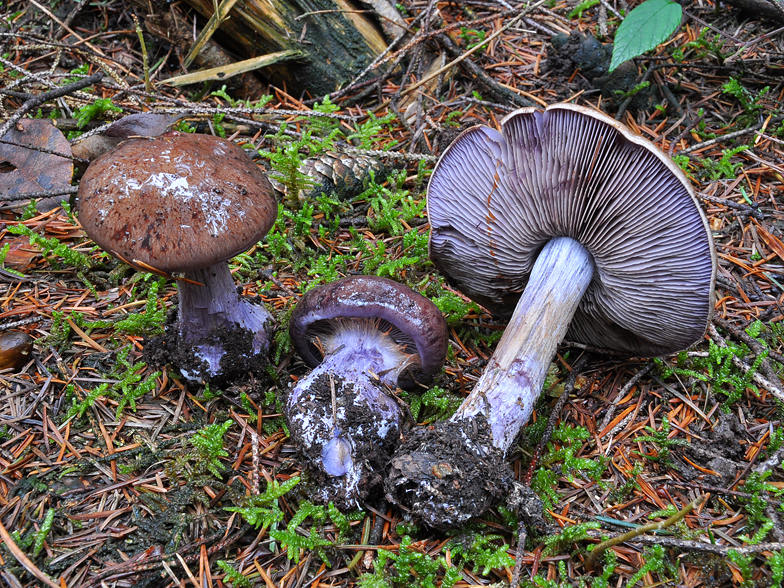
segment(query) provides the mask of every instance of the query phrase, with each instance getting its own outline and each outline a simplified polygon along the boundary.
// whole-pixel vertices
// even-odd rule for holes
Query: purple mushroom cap
[[[431,225],[430,256],[437,267],[468,296],[502,316],[511,314],[540,251],[554,237],[569,237],[579,242],[590,254],[596,266],[593,278],[575,313],[567,333],[568,339],[630,355],[657,356],[687,348],[703,336],[712,312],[716,257],[707,221],[690,184],[681,169],[649,141],[602,113],[570,104],[556,104],[542,112],[531,108],[514,111],[503,120],[501,132],[480,125],[464,131],[441,157],[428,187],[428,214]]]
[[[310,367],[316,367],[323,359],[322,354],[313,343],[313,338],[332,321],[347,319],[378,319],[393,327],[390,332],[391,337],[417,354],[399,375],[397,384],[404,388],[412,388],[418,383],[426,384],[440,370],[445,360],[448,340],[444,317],[432,302],[403,285],[390,279],[372,276],[350,276],[310,291],[302,298],[292,314],[289,330],[295,350]]]

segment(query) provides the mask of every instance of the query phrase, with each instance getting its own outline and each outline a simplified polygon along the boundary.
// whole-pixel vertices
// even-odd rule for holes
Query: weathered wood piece
[[[314,96],[330,93],[349,82],[374,58],[386,49],[386,42],[377,25],[363,9],[346,0],[248,0],[234,6],[227,20],[222,23],[216,38],[229,49],[248,58],[293,49],[303,52],[302,60],[271,65],[268,69],[272,81],[284,84],[290,93],[308,92]],[[212,17],[213,0],[185,0],[189,5],[206,18]],[[228,40],[235,44],[229,48]]]

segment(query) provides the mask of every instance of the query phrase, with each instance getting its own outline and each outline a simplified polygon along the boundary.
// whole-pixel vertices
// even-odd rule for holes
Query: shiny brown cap
[[[103,249],[131,263],[137,261],[167,273],[188,271],[211,266],[245,251],[262,238],[271,228],[278,213],[272,186],[266,176],[243,150],[230,142],[215,136],[174,132],[157,137],[134,139],[124,142],[90,164],[81,181],[78,192],[79,221],[89,236]]]

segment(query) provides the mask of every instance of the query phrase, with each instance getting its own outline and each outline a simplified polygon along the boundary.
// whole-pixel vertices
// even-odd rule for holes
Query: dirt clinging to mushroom
[[[269,363],[265,354],[253,352],[256,334],[246,329],[239,327],[233,328],[226,326],[215,329],[208,340],[200,343],[223,347],[223,352],[218,375],[214,376],[209,375],[209,365],[200,355],[197,346],[184,343],[180,337],[176,309],[169,313],[163,335],[152,338],[145,343],[143,357],[148,364],[155,367],[170,365],[177,366],[179,370],[192,374],[199,374],[214,388],[226,387],[247,380],[252,376],[257,379],[268,380],[267,370]]]
[[[366,500],[373,489],[381,485],[383,472],[400,440],[400,430],[381,415],[370,407],[355,390],[351,381],[335,374],[321,374],[288,412],[287,419],[291,438],[297,440],[297,446],[304,455],[304,463],[309,464],[309,480],[312,486],[310,494],[312,498],[325,503],[330,501],[343,510],[351,510],[359,507],[358,501]],[[331,476],[325,470],[322,462],[323,445],[316,442],[307,443],[307,439],[324,439],[332,437],[333,418],[332,391],[334,385],[335,408],[338,429],[350,432],[354,452],[353,463],[361,464],[357,480],[346,480],[344,476]],[[377,385],[384,388],[384,394],[389,394],[389,388],[377,381]],[[378,430],[388,428],[384,437],[379,437]],[[351,471],[346,475],[356,475]]]
[[[513,489],[514,475],[500,450],[493,447],[491,432],[484,418],[480,416],[471,421],[440,422],[430,426],[413,429],[393,457],[388,470],[385,487],[389,499],[409,510],[431,527],[440,528],[453,527],[481,514],[507,497]]]

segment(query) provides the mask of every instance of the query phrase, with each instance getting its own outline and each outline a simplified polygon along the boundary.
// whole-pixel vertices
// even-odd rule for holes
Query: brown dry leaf
[[[73,161],[70,159],[24,147],[41,148],[68,155],[72,154],[70,144],[63,134],[46,119],[22,119],[1,139],[9,143],[0,143],[0,200],[8,196],[52,190],[69,187],[73,171]]]
[[[0,240],[0,248],[3,248],[8,243],[9,249],[3,262],[4,266],[19,271],[25,271],[39,253],[39,251],[37,247],[29,243],[29,238],[26,236],[8,236]]]

